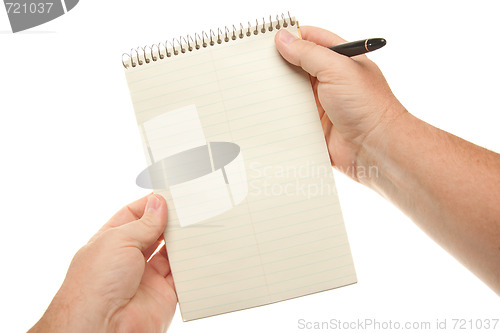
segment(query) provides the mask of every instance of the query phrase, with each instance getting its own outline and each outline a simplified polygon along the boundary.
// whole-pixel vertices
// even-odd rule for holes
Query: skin
[[[392,202],[402,210],[431,237],[500,295],[500,155],[466,141],[430,125],[410,114],[394,96],[378,67],[364,55],[350,58],[334,53],[324,47],[346,42],[332,32],[312,27],[301,27],[302,40],[296,38],[286,31],[280,31],[276,37],[276,45],[282,56],[292,64],[302,67],[310,76],[332,164],[342,171],[354,166],[357,172],[348,175],[377,192]],[[367,173],[370,167],[376,167],[378,172]]]
[[[69,268],[64,282],[43,316],[29,332],[166,332],[174,314],[177,300],[165,246],[149,262],[145,262],[160,244],[167,219],[167,208],[165,200],[160,195],[149,195],[124,207],[109,220],[75,256]]]
[[[357,170],[348,175],[390,200],[412,218],[416,224],[500,295],[500,173],[500,155],[475,145],[434,127],[411,115],[394,96],[378,67],[364,55],[351,58],[339,55],[323,47],[346,42],[333,33],[315,27],[301,27],[302,39],[298,39],[283,29],[276,35],[276,48],[286,60],[309,73],[332,164],[340,170]],[[30,332],[166,332],[174,314],[177,300],[165,246],[148,262],[146,261],[160,244],[167,219],[166,203],[161,196],[149,195],[125,207],[112,217],[74,257],[62,286],[43,316]],[[377,173],[363,172],[376,166]]]

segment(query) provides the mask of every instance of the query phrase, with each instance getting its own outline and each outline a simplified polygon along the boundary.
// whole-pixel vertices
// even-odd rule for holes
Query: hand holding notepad
[[[279,54],[274,43],[276,32],[284,28],[297,36],[300,31],[294,18],[283,18],[246,28],[219,30],[218,34],[203,34],[181,39],[179,45],[136,50],[124,60],[125,71],[149,166],[146,173],[154,190],[166,198],[169,209],[169,219],[165,233],[165,240],[183,319],[189,320],[274,302],[355,283],[356,277],[338,200],[329,157],[308,76],[301,69],[289,65]]]

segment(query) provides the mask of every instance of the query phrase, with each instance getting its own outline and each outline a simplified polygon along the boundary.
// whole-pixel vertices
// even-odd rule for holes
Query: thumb
[[[135,246],[143,251],[150,247],[162,234],[165,228],[167,220],[167,208],[165,200],[161,195],[153,194],[148,197],[148,199],[143,216],[139,219],[119,227],[125,234],[130,239],[136,243]]]
[[[328,77],[320,77],[333,68],[340,68],[347,63],[350,59],[334,52],[323,46],[318,45],[310,41],[300,39],[292,34],[288,31],[283,29],[278,32],[275,37],[275,42],[278,50],[285,60],[286,60],[292,64],[301,67],[313,77],[317,77],[320,81],[324,82],[328,81]]]

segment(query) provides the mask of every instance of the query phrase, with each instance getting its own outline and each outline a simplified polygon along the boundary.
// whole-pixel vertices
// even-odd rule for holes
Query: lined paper
[[[246,173],[246,183],[248,194],[244,200],[227,211],[196,224],[182,227],[177,216],[171,192],[167,189],[154,189],[166,198],[169,209],[169,218],[165,234],[166,245],[183,320],[190,320],[275,302],[356,283],[356,276],[323,134],[308,76],[301,70],[285,62],[277,52],[274,42],[275,30],[199,50],[129,69],[125,71],[138,123],[144,142],[148,162],[152,163],[148,139],[156,135],[157,140],[171,146],[180,138],[170,130],[155,127],[156,134],[148,132],[144,127],[164,113],[181,109],[189,105],[195,105],[206,142],[230,142],[239,145]],[[193,133],[193,145],[199,145],[200,133]],[[297,25],[286,28],[298,36]],[[184,145],[190,133],[186,132],[181,135]],[[219,198],[207,198],[217,204]]]

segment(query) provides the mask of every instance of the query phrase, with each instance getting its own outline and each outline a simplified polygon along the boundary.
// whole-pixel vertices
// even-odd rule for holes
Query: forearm
[[[371,172],[359,180],[392,201],[408,215],[427,233],[500,295],[500,155],[477,146],[436,128],[414,117],[410,114],[399,110],[391,114],[364,143],[358,158],[358,166],[376,167],[376,174]]]

